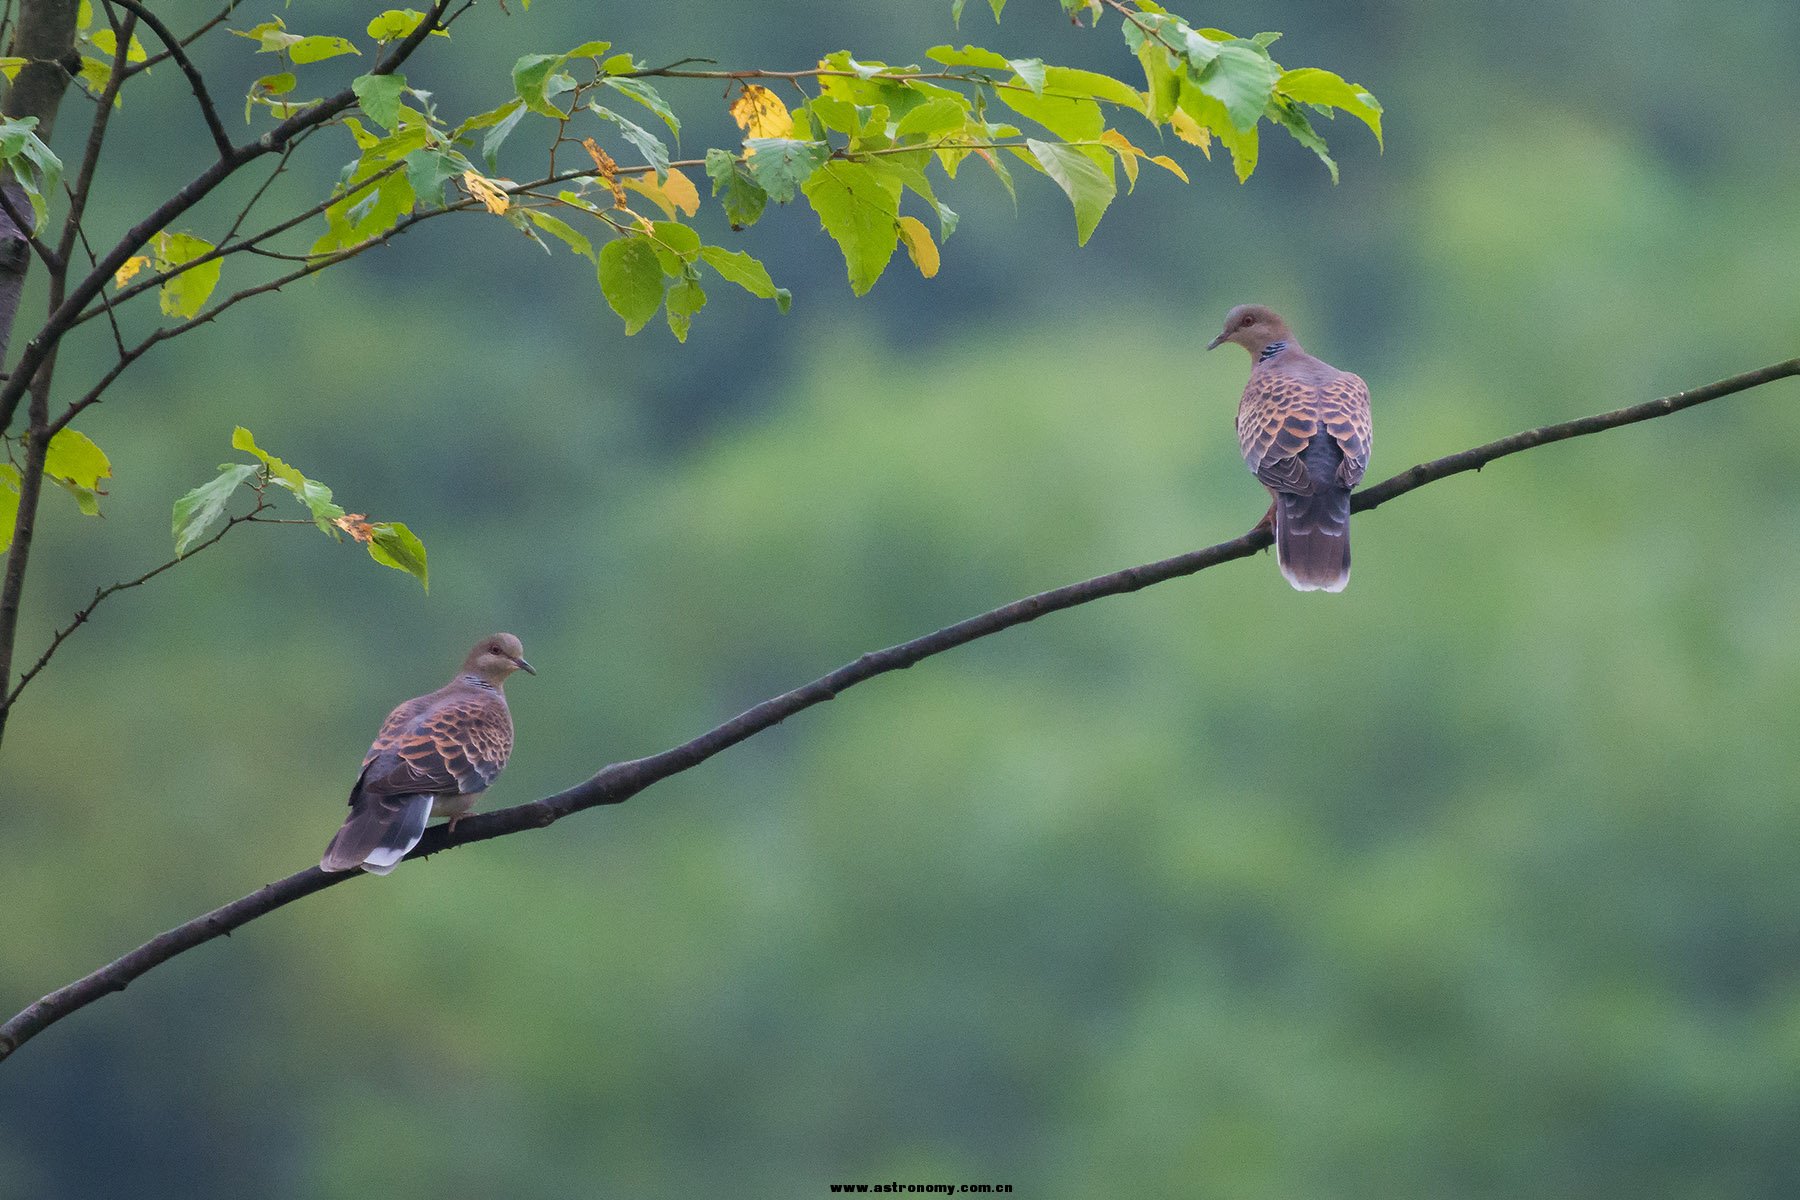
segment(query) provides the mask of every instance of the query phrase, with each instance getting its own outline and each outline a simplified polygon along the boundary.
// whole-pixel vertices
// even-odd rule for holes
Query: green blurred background
[[[1036,1197],[1785,1196],[1800,1194],[1800,751],[1800,429],[1792,381],[1676,417],[1511,459],[1357,519],[1354,585],[1339,598],[1291,593],[1267,556],[1073,611],[866,685],[624,805],[330,890],[179,959],[48,1031],[0,1067],[0,1197],[815,1196],[834,1181],[1003,1182]],[[0,756],[0,999],[8,1012],[180,921],[312,862],[335,826],[365,743],[391,704],[441,683],[477,635],[512,629],[542,673],[511,686],[519,746],[490,806],[538,798],[616,759],[657,751],[854,657],[1033,591],[1237,535],[1265,507],[1230,435],[1244,355],[1200,352],[1230,304],[1257,299],[1286,312],[1311,350],[1369,379],[1379,431],[1370,479],[1519,428],[1641,400],[1792,355],[1800,348],[1800,8],[1771,0],[1700,10],[1668,0],[1494,6],[1216,1],[1184,12],[1240,32],[1287,30],[1277,58],[1340,70],[1387,104],[1387,153],[1354,121],[1330,126],[1343,184],[1279,134],[1247,186],[1182,147],[1194,185],[1151,171],[1079,251],[1063,196],[1022,174],[1019,210],[974,170],[945,194],[964,220],[932,282],[899,260],[869,298],[851,303],[840,257],[804,208],[776,211],[735,241],[710,208],[702,230],[761,256],[797,297],[790,317],[719,288],[683,348],[659,324],[627,341],[579,259],[547,259],[498,220],[449,219],[156,352],[83,422],[117,470],[102,522],[49,495],[20,654],[29,656],[94,588],[163,559],[171,499],[212,473],[239,421],[359,511],[408,521],[431,549],[432,593],[304,530],[251,530],[104,610],[25,697]],[[453,113],[492,106],[514,56],[603,36],[649,60],[799,67],[833,48],[902,63],[951,38],[1132,75],[1115,26],[1074,31],[1049,4],[1015,0],[997,31],[978,1],[954,31],[944,0],[897,5],[673,3],[637,10],[540,1],[527,16],[480,9],[411,72]],[[177,74],[162,70],[122,113],[92,225],[115,231],[194,171],[206,144]],[[673,87],[688,154],[732,142],[712,83]],[[353,28],[380,6],[304,3],[279,11],[301,33]],[[290,204],[335,174],[349,140],[329,130],[303,153]],[[224,38],[201,54],[226,94],[262,67]],[[105,353],[99,341],[63,356],[71,392]],[[57,144],[70,156],[86,101],[72,96]]]

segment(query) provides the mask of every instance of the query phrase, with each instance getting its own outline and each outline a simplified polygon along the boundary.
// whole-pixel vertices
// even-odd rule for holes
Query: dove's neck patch
[[[1274,341],[1264,347],[1259,356],[1259,361],[1266,361],[1288,348],[1289,343],[1285,341]]]

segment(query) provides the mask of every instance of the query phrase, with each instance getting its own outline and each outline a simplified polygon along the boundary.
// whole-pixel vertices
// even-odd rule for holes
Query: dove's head
[[[516,636],[509,633],[499,633],[483,639],[472,648],[463,664],[462,674],[475,676],[489,683],[500,684],[518,669],[536,675],[535,669],[524,659],[522,644]]]
[[[1292,335],[1284,320],[1269,308],[1259,305],[1240,305],[1230,310],[1226,317],[1223,330],[1206,348],[1211,350],[1226,342],[1232,342],[1243,346],[1255,357],[1260,355],[1263,349],[1272,343],[1292,340]]]

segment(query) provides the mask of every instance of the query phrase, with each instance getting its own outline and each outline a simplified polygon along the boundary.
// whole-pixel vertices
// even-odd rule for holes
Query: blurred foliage
[[[0,1070],[0,1196],[737,1195],[821,1195],[834,1179],[1002,1181],[1033,1196],[1767,1196],[1800,1188],[1786,1136],[1800,1117],[1800,818],[1794,806],[1800,433],[1780,384],[1676,417],[1507,460],[1357,519],[1357,580],[1341,598],[1294,595],[1264,557],[1065,614],[872,683],[619,807],[330,890],[178,960],[39,1037]],[[543,674],[511,687],[519,749],[489,803],[515,804],[676,741],[854,656],[1037,589],[1236,535],[1263,510],[1229,433],[1245,363],[1200,350],[1230,303],[1258,299],[1286,312],[1310,348],[1371,380],[1378,430],[1373,477],[1517,428],[1658,395],[1795,353],[1800,156],[1767,133],[1794,117],[1800,12],[1771,0],[1717,14],[1723,37],[1697,40],[1685,5],[1500,6],[1463,14],[1408,0],[1335,6],[1219,2],[1208,21],[1279,27],[1383,96],[1388,150],[1346,139],[1342,186],[1328,189],[1306,149],[1272,140],[1248,185],[1144,175],[1135,200],[1077,251],[1047,229],[1048,189],[956,199],[987,233],[947,243],[937,279],[897,273],[855,308],[818,232],[773,220],[707,238],[782,264],[795,311],[719,296],[706,338],[623,337],[570,256],[522,273],[510,226],[438,226],[158,353],[84,425],[111,457],[105,520],[47,504],[23,652],[93,593],[167,554],[166,503],[213,467],[220,430],[239,420],[375,512],[403,512],[432,550],[432,593],[281,530],[249,530],[104,611],[25,698],[0,757],[0,974],[10,1010],[189,916],[312,861],[337,823],[357,758],[389,705],[441,682],[474,635],[511,628]],[[944,8],[802,5],[665,8],[636,53],[808,64],[822,45],[921,45]],[[549,3],[446,44],[445,108],[493,106],[478,64],[592,36],[584,9]],[[106,219],[190,171],[162,124],[186,85],[159,68],[160,99],[119,112],[130,195],[95,198]],[[1014,4],[1000,26],[1022,54],[1093,68],[1091,38]],[[1746,78],[1776,111],[1734,121]],[[726,113],[682,136],[731,145]],[[106,362],[103,330],[63,364]]]

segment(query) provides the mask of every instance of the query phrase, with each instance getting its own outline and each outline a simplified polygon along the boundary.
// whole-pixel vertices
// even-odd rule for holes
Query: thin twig
[[[117,352],[122,356],[127,353],[120,327],[112,305],[103,289],[99,296],[100,307],[104,310]],[[91,264],[97,263],[97,259],[82,227],[78,224],[74,226],[79,241]]]
[[[105,86],[85,144],[83,157],[74,182],[68,189],[70,205],[57,249],[58,257],[65,263],[72,256],[76,232],[80,228],[115,101],[125,81],[124,67],[137,20],[136,15],[129,15],[115,35],[115,50],[112,68]]]
[[[186,37],[179,40],[184,49],[230,18],[241,0],[228,0],[222,10]],[[148,57],[144,62],[127,66],[127,76],[142,72],[169,59],[170,53],[167,49]]]
[[[91,601],[76,613],[69,624],[56,631],[51,642],[38,659],[20,678],[6,698],[7,705],[15,703],[26,686],[48,663],[67,638],[87,622],[101,603],[114,594],[140,586],[216,544],[238,525],[248,523],[272,523],[258,520],[256,515],[268,507],[266,499],[258,492],[256,507],[249,513],[231,517],[216,534],[195,546],[184,555],[179,555],[131,580],[118,582],[97,590]]]
[[[143,21],[162,41],[168,54],[187,78],[215,146],[222,158],[229,158],[233,152],[233,144],[222,122],[201,74],[183,48],[183,44],[153,12],[138,0],[111,0]],[[124,55],[129,38],[121,36],[117,52]]]
[[[724,750],[868,680],[1052,613],[1184,576],[1256,553],[1270,545],[1270,534],[1260,527],[1214,546],[1030,596],[908,642],[871,652],[804,686],[765,701],[684,744],[649,757],[611,764],[581,784],[535,802],[461,819],[454,832],[442,825],[429,830],[409,857],[422,857],[471,843],[547,826],[578,811],[625,801],[655,783],[692,768]],[[357,877],[360,873],[336,874],[309,867],[161,934],[105,966],[39,999],[0,1026],[0,1060],[41,1031],[186,951],[308,895]],[[1523,432],[1414,467],[1355,495],[1351,509],[1364,512],[1437,480],[1483,467],[1496,459],[1544,445],[1663,416],[1800,373],[1799,357],[1639,405]]]
[[[261,156],[278,151],[301,134],[332,119],[358,103],[354,90],[347,88],[333,96],[314,103],[283,120],[255,140],[232,148],[124,233],[114,247],[101,256],[98,266],[76,285],[48,317],[38,334],[26,347],[11,375],[0,386],[0,432],[8,428],[19,402],[41,363],[50,355],[77,318],[130,255],[136,252],[151,236],[198,203],[243,166]],[[436,0],[415,29],[397,44],[392,54],[371,69],[372,74],[390,73],[407,60],[438,25],[451,0]]]

